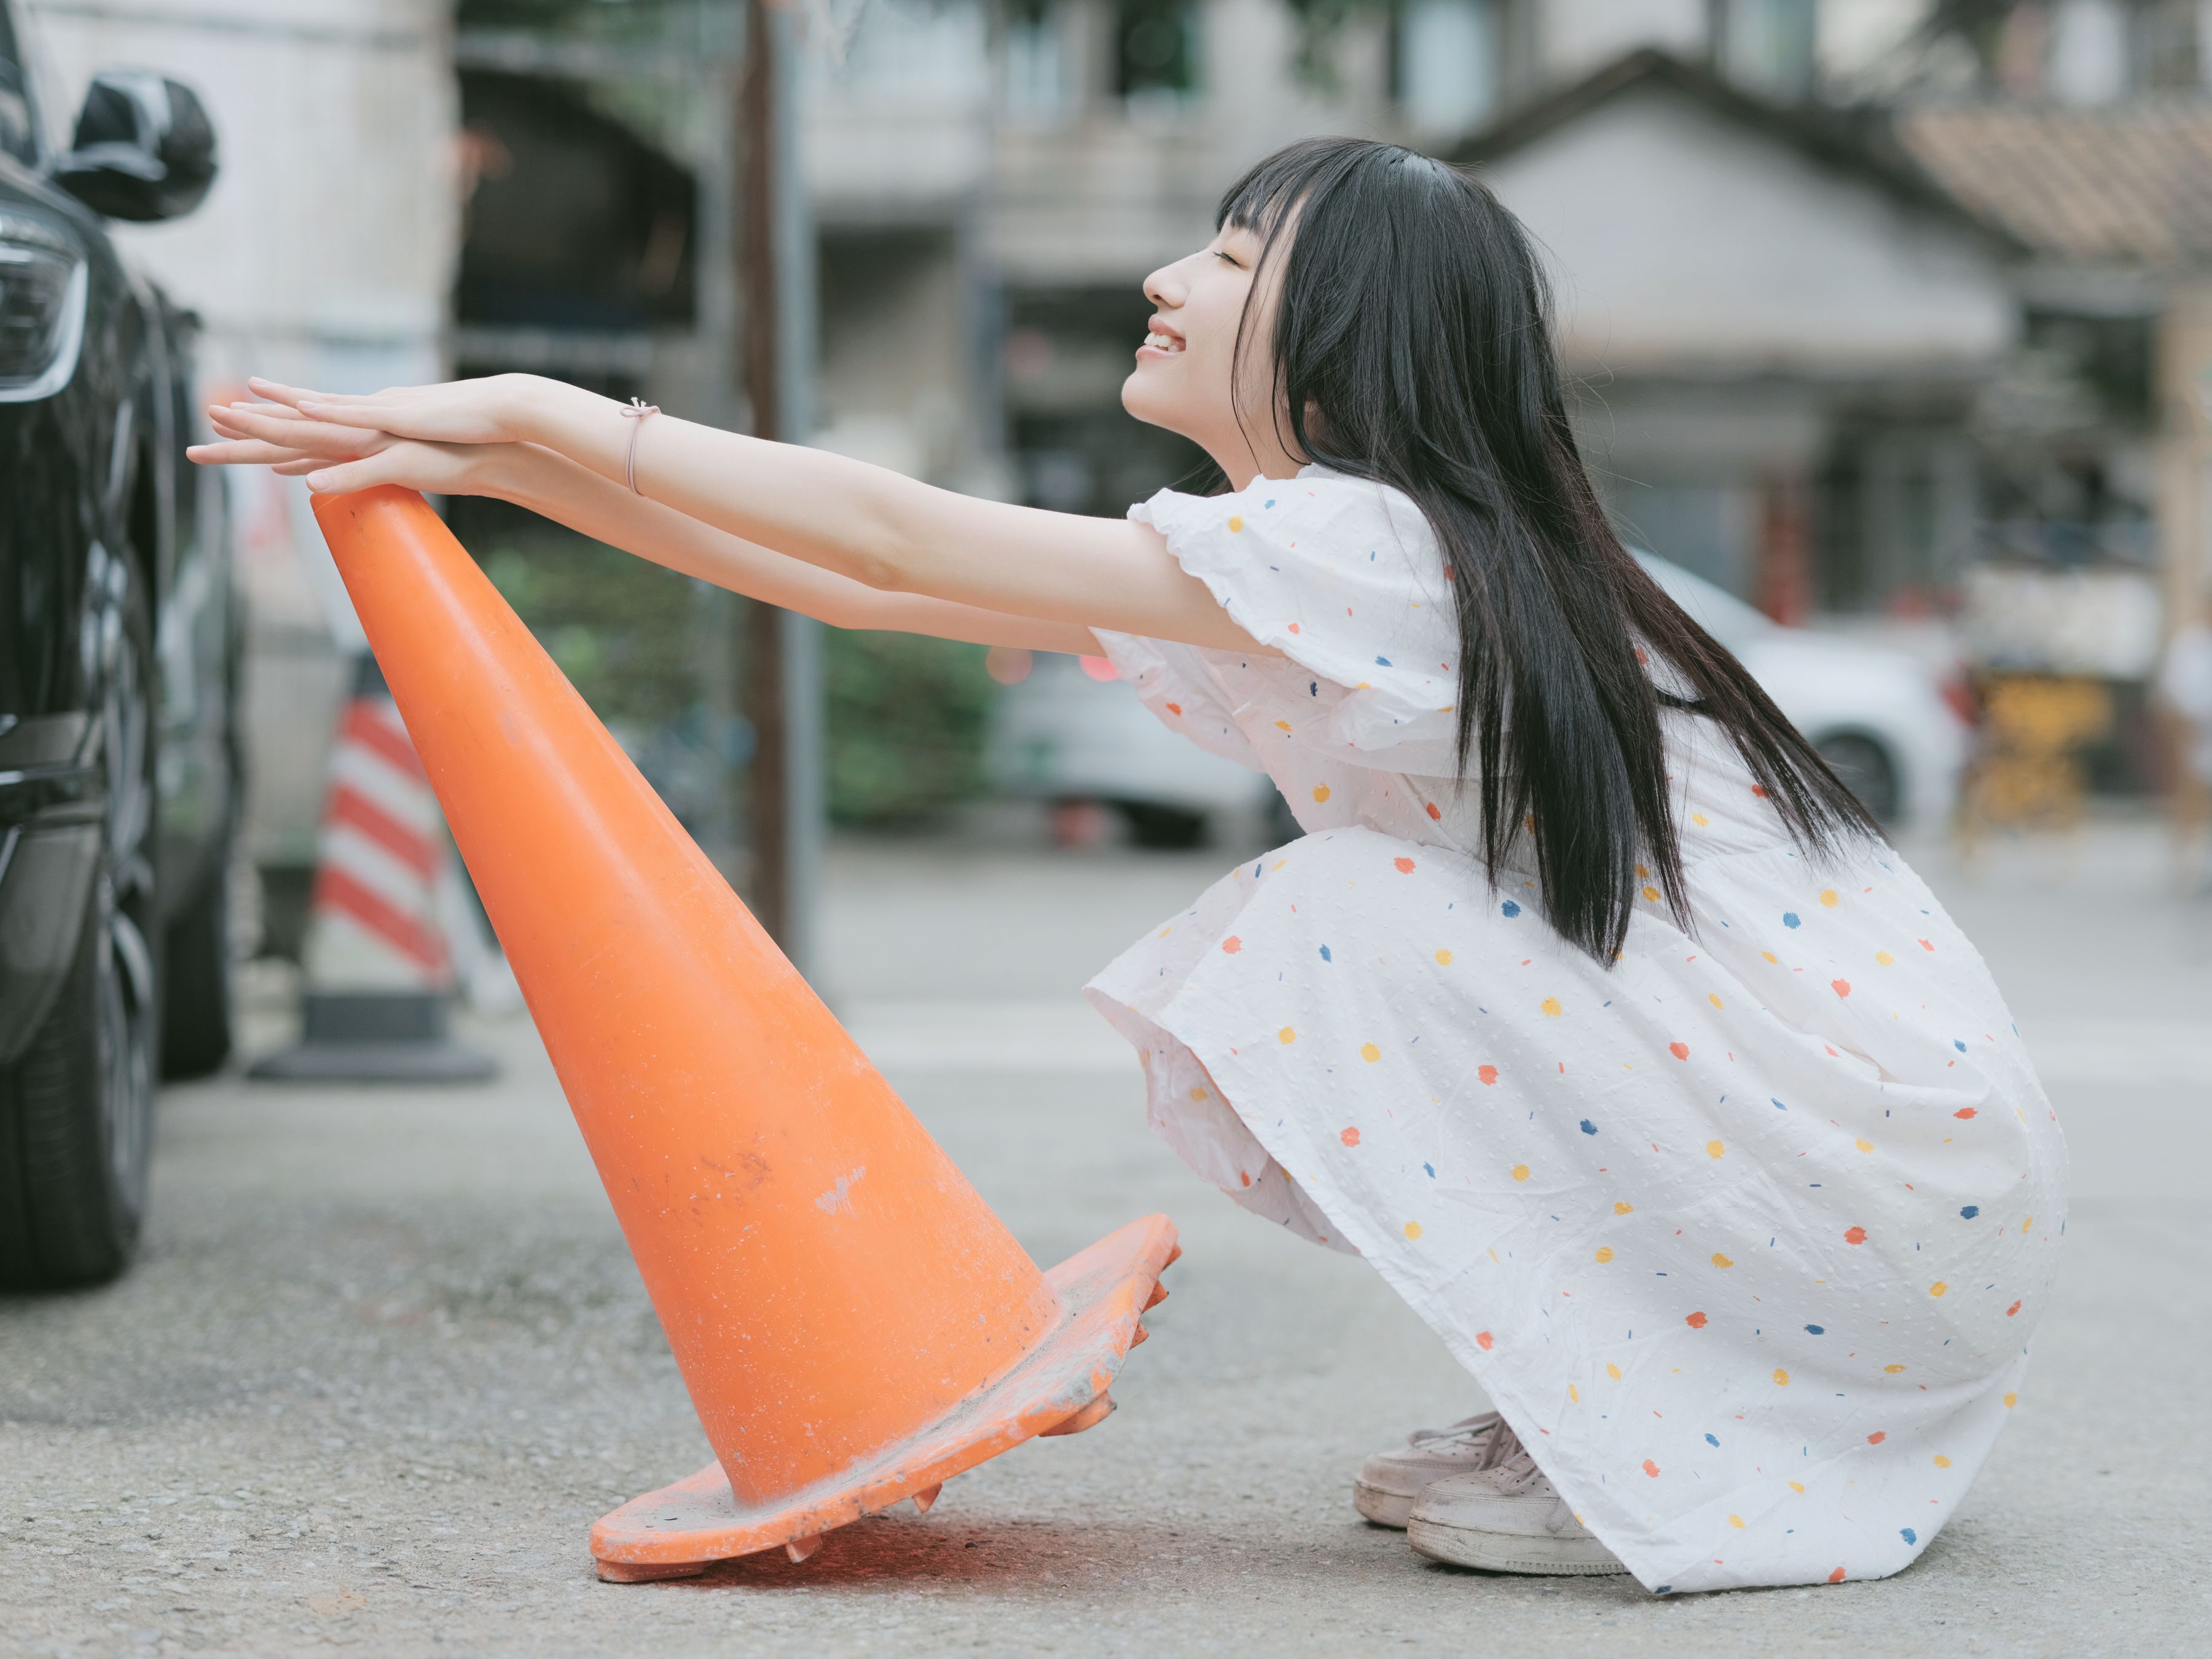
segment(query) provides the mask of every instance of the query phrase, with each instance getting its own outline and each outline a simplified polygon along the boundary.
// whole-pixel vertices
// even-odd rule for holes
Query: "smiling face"
[[[1143,289],[1156,307],[1151,326],[1121,392],[1124,406],[1136,418],[1188,437],[1205,448],[1227,474],[1232,488],[1243,489],[1256,476],[1290,477],[1302,463],[1284,448],[1269,404],[1273,381],[1267,358],[1282,255],[1281,249],[1261,268],[1262,239],[1251,230],[1226,226],[1206,247],[1151,274]],[[1253,301],[1243,374],[1237,374],[1237,342],[1249,299]]]

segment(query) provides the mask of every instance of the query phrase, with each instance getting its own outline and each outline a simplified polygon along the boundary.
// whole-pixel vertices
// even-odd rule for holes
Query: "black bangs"
[[[1339,138],[1300,142],[1262,161],[1224,193],[1216,225],[1250,230],[1263,240],[1262,264],[1281,260],[1279,301],[1262,367],[1273,379],[1269,400],[1290,453],[1399,489],[1417,504],[1437,537],[1452,585],[1461,649],[1456,719],[1462,779],[1480,791],[1485,855],[1494,872],[1528,836],[1552,926],[1578,946],[1608,962],[1620,951],[1639,889],[1650,884],[1682,927],[1692,925],[1667,775],[1658,696],[1640,659],[1651,655],[1676,670],[1697,712],[1724,732],[1802,848],[1823,854],[1845,838],[1878,833],[1861,806],[1735,659],[1667,597],[1614,535],[1589,478],[1566,414],[1545,277],[1524,228],[1471,176],[1399,146]],[[1249,301],[1236,356],[1242,370],[1253,313]]]

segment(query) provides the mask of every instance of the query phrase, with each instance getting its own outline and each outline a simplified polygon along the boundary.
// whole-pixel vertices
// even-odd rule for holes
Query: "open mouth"
[[[1155,329],[1147,333],[1139,350],[1151,349],[1164,355],[1177,355],[1183,351],[1186,343],[1178,336]]]

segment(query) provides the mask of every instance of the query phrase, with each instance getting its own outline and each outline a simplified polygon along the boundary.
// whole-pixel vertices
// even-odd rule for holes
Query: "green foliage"
[[[556,531],[538,535],[511,536],[491,544],[481,561],[491,580],[603,720],[656,725],[678,718],[698,702],[697,678],[689,649],[696,599],[689,580],[611,548]]]
[[[997,689],[984,669],[985,647],[903,635],[830,629],[824,641],[829,752],[827,758],[829,806],[833,821],[848,824],[878,824],[912,820],[984,793],[982,759],[989,710]]]

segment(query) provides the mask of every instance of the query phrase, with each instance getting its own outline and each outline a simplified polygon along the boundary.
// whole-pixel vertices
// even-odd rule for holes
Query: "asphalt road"
[[[1654,1601],[1627,1581],[1496,1578],[1425,1565],[1349,1509],[1349,1470],[1371,1445],[1480,1407],[1470,1383],[1361,1263],[1300,1244],[1239,1212],[1185,1172],[1143,1127],[1137,1067],[1073,997],[1086,973],[1228,863],[1230,854],[1054,856],[1010,844],[847,845],[833,857],[823,980],[859,1036],[1036,1257],[1052,1262],[1139,1212],[1164,1208],[1182,1224],[1187,1252],[1116,1394],[1123,1409],[1092,1433],[1029,1445],[949,1484],[937,1509],[855,1524],[803,1566],[748,1559],[687,1583],[617,1588],[594,1580],[585,1533],[598,1513],[708,1462],[708,1451],[533,1032],[520,1019],[473,1031],[507,1062],[499,1084],[457,1092],[306,1091],[228,1079],[173,1091],[162,1106],[151,1236],[137,1270],[106,1291],[0,1304],[0,1654],[301,1653],[331,1644],[375,1654],[1376,1653],[1482,1650],[1504,1655],[2080,1654],[2209,1651],[2212,1299],[2205,1270],[2212,1121],[2212,901],[2172,897],[2154,833],[2108,824],[2072,846],[2002,849],[1975,876],[1920,860],[1993,963],[2069,1127],[2077,1179],[2066,1270],[2013,1426],[1954,1522],[1911,1571],[1887,1582]],[[264,1006],[255,1042],[282,1036]]]

